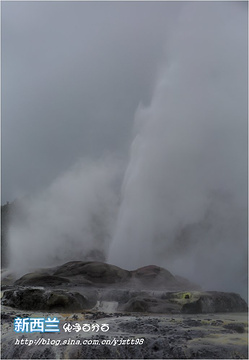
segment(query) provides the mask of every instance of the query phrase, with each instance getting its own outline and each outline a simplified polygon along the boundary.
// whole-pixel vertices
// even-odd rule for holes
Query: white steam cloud
[[[98,162],[84,160],[78,162],[75,166],[60,177],[45,191],[35,198],[25,199],[20,202],[20,208],[16,215],[9,232],[10,252],[10,267],[19,275],[38,267],[52,266],[73,260],[96,259],[105,260],[109,243],[111,239],[115,221],[118,203],[118,180],[120,176],[120,165],[112,159],[103,159]]]

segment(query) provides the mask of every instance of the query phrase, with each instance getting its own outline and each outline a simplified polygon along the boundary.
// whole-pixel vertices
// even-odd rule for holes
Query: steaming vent
[[[97,303],[94,309],[94,310],[103,312],[107,313],[111,313],[116,311],[118,306],[118,302],[114,301],[97,301]]]

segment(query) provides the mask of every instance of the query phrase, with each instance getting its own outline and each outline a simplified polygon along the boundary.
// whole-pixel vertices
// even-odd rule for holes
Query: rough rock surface
[[[247,311],[247,304],[239,295],[234,293],[216,292],[209,291],[205,293],[201,294],[198,300],[186,303],[182,306],[182,313],[208,313],[229,312],[243,312]]]
[[[137,296],[137,297],[130,299],[124,306],[120,306],[119,309],[128,312],[135,312],[156,313],[179,313],[180,311],[180,307],[176,304],[175,303],[156,298],[152,296]]]
[[[115,302],[117,311],[129,313],[141,313],[176,314],[184,313],[188,314],[209,313],[240,312],[247,312],[247,304],[239,295],[234,293],[212,292],[187,292],[140,291],[129,291],[124,289],[108,291],[101,288],[90,289],[86,287],[70,287],[66,289],[47,289],[35,287],[22,287],[16,286],[4,291],[1,304],[21,309],[34,310],[50,310],[59,309],[67,311],[81,311],[87,309],[91,309],[96,306],[97,302],[109,304],[110,309],[114,307],[110,304]]]
[[[149,315],[123,316],[118,313],[109,314],[91,311],[80,314],[73,314],[53,313],[60,321],[60,333],[32,333],[27,336],[23,334],[18,334],[13,331],[13,322],[15,317],[31,317],[35,315],[27,311],[23,312],[4,307],[2,321],[2,359],[91,359],[193,359],[197,358],[208,359],[248,359],[248,353],[247,328],[248,330],[247,314],[243,313],[238,314],[234,313],[199,315],[180,314],[176,315]],[[63,324],[69,324],[73,326],[77,324],[83,325],[84,323],[95,324],[109,324],[109,332],[95,332],[71,331],[70,333],[63,331]],[[25,344],[14,345],[18,341],[38,341],[42,338],[45,344],[35,345]],[[47,317],[48,313],[35,313],[39,317]],[[131,340],[139,342],[135,345],[131,345]],[[92,341],[98,341],[101,345],[94,345]],[[82,341],[89,341],[85,346]]]
[[[153,293],[142,293],[138,295],[134,294],[124,305],[118,308],[123,311],[134,312],[166,313],[208,313],[231,312],[247,312],[247,304],[239,295],[234,293],[214,292],[198,292],[173,292],[159,293],[161,292]]]
[[[3,295],[2,304],[16,308],[26,310],[44,310],[53,311],[57,310],[66,311],[80,311],[91,308],[95,306],[98,298],[91,296],[84,296],[76,292],[71,292],[63,290],[47,290],[36,288],[17,288],[19,289],[6,290]]]

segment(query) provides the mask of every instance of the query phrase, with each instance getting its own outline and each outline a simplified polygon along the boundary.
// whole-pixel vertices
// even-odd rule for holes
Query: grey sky
[[[158,73],[167,56],[166,46],[168,37],[181,7],[180,3],[103,2],[2,2],[2,199],[2,203],[13,200],[17,197],[38,191],[46,187],[60,174],[82,157],[96,158],[107,152],[114,152],[125,156],[132,140],[132,128],[135,112],[140,102],[149,103]]]

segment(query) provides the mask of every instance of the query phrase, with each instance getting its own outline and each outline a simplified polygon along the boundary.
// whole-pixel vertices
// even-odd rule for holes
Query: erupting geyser
[[[209,3],[191,3],[184,7],[168,45],[168,54],[165,68],[159,77],[150,106],[140,105],[135,116],[136,136],[133,143],[130,158],[123,184],[122,199],[114,238],[110,248],[108,261],[130,269],[149,264],[156,264],[183,274],[207,287],[214,288],[236,290],[246,295],[247,251],[247,120],[246,39],[241,36],[243,24],[236,23],[242,12],[241,7],[228,6],[220,12],[218,3],[216,13]]]
[[[159,74],[150,105],[140,104],[135,115],[135,136],[131,148],[130,159],[123,178],[120,163],[112,160],[83,161],[55,181],[49,189],[35,199],[25,201],[25,221],[15,221],[9,231],[10,253],[10,268],[15,270],[21,275],[35,267],[52,266],[68,261],[88,259],[88,255],[100,255],[100,260],[130,270],[152,264],[164,267],[176,274],[183,275],[210,290],[224,290],[238,292],[245,296],[247,291],[247,139],[247,31],[245,27],[247,14],[242,6],[232,3],[190,3],[183,4],[178,20],[167,36],[165,51],[165,66]],[[123,183],[120,196],[119,183]]]

